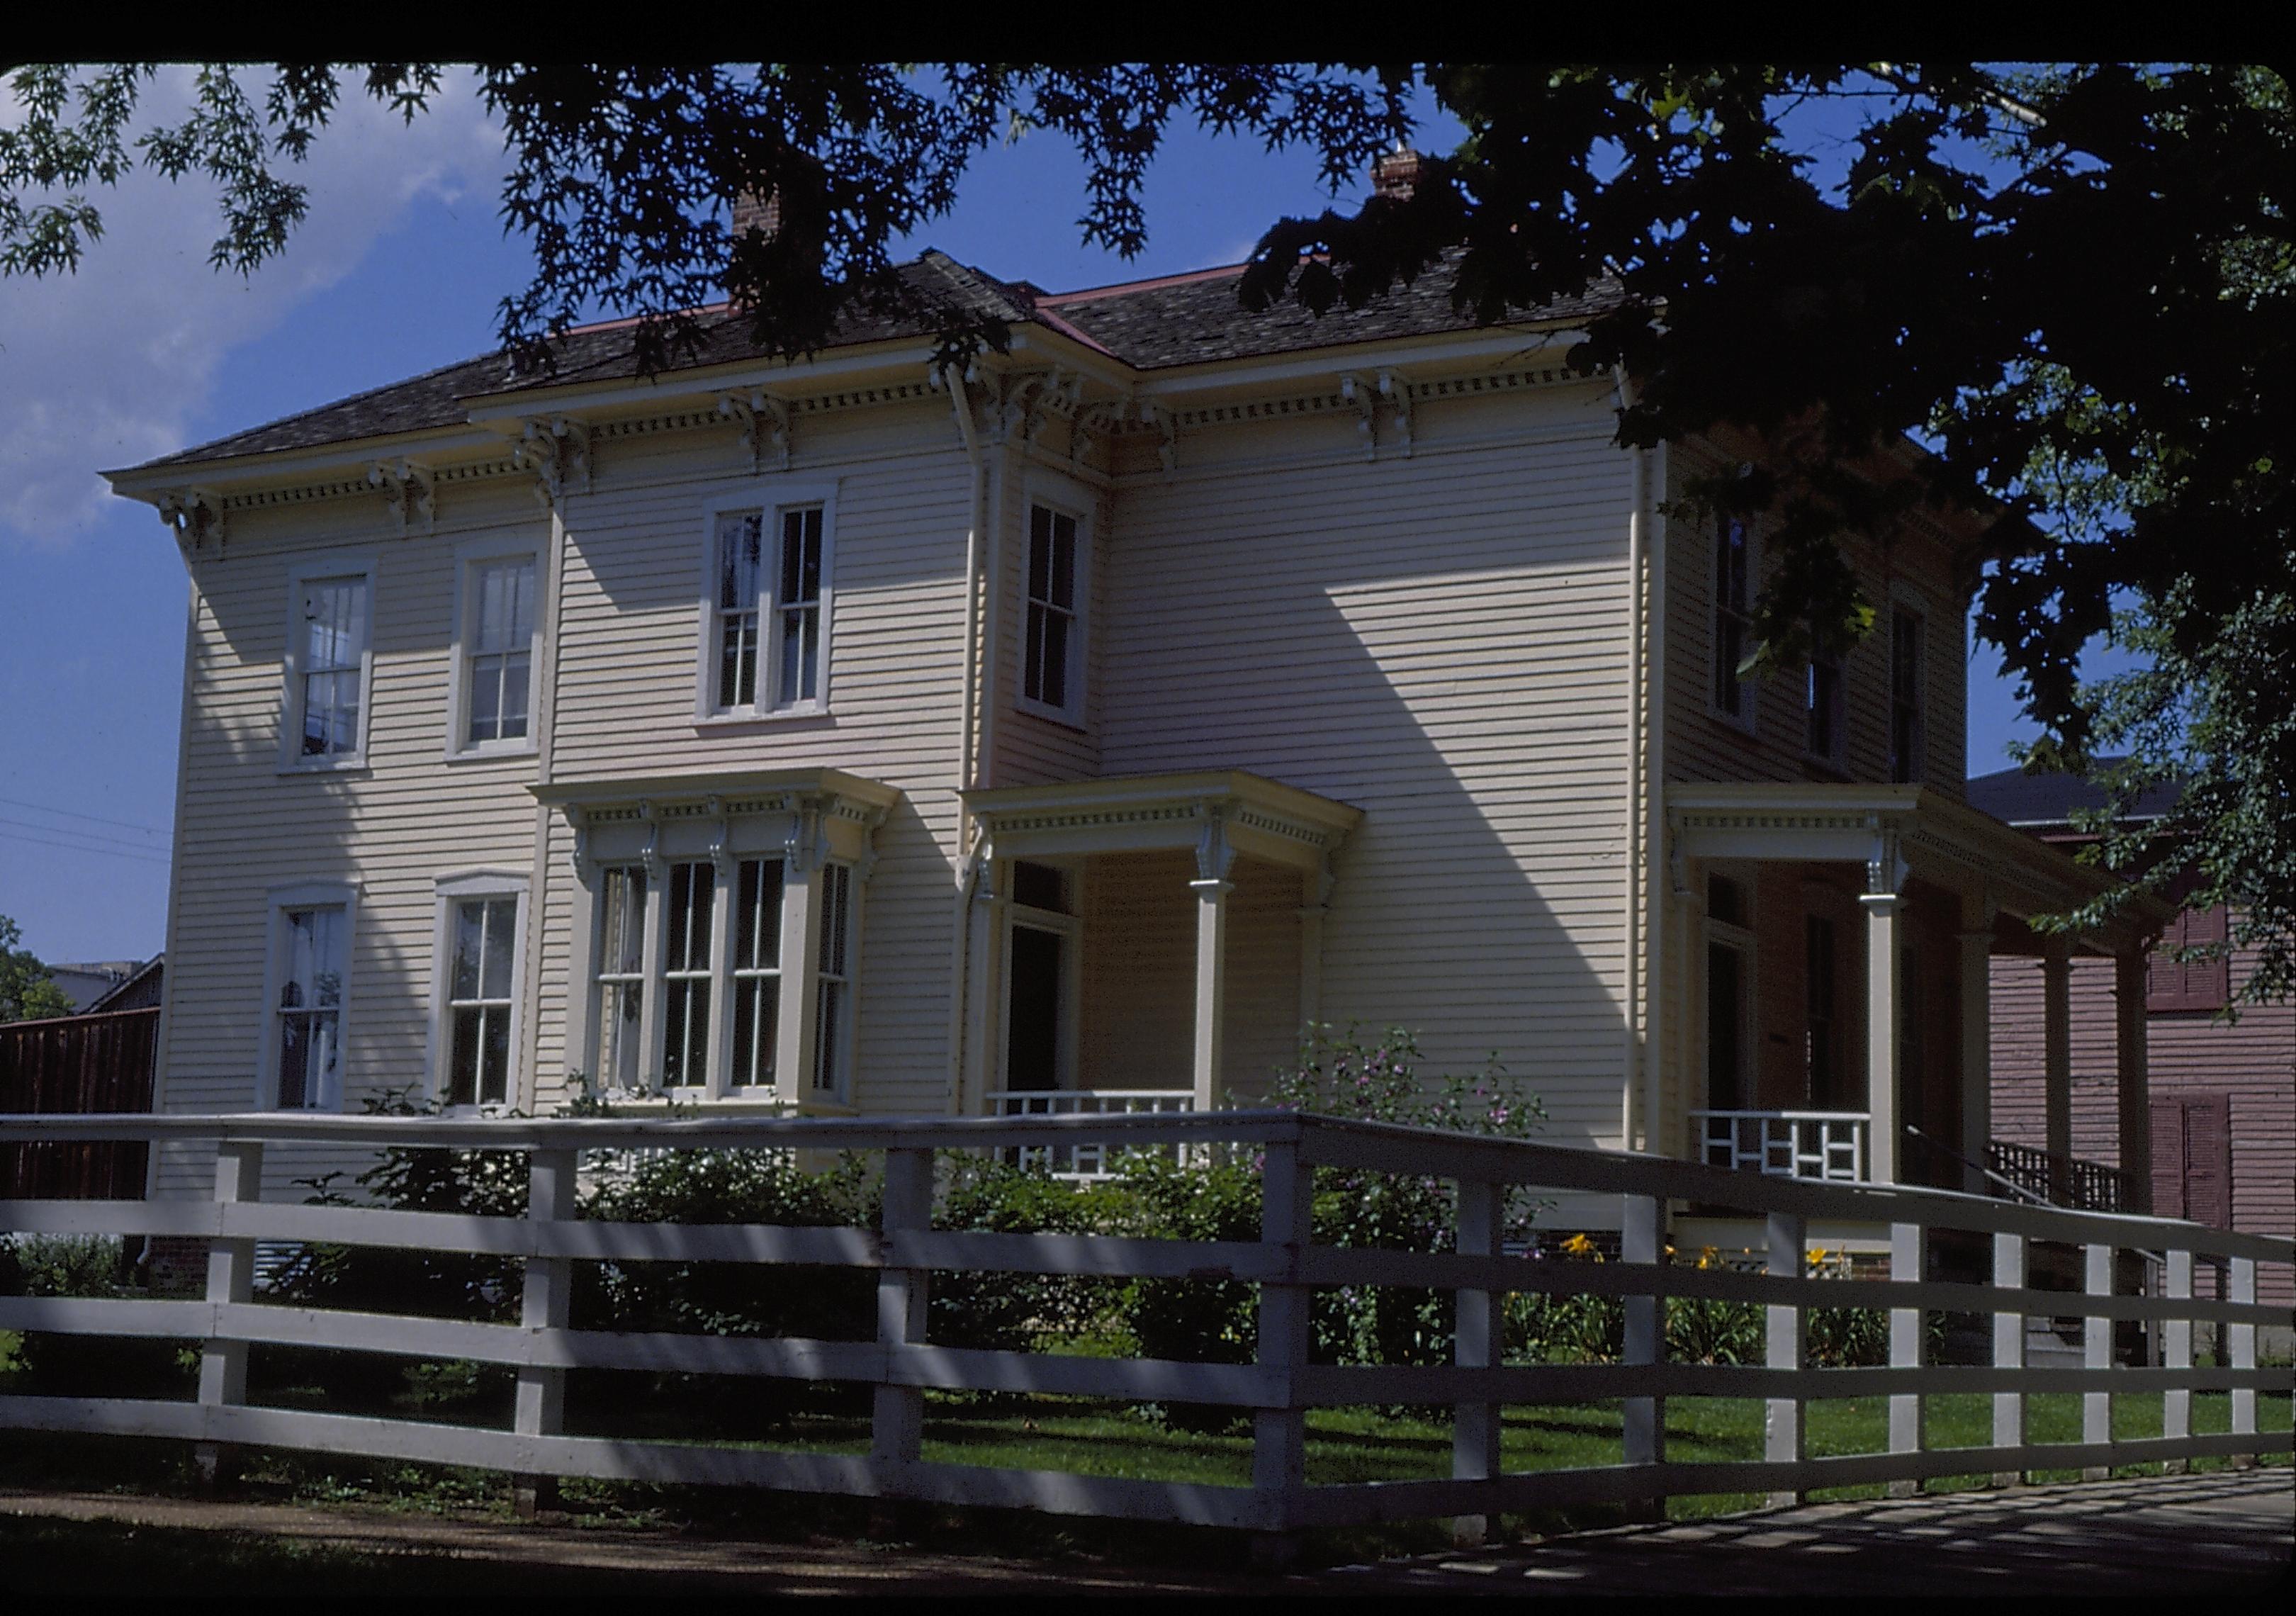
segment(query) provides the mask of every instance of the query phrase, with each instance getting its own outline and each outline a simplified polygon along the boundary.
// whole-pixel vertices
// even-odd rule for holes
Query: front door
[[[1061,932],[1015,921],[1011,929],[1007,996],[1005,1088],[1014,1091],[1045,1091],[1059,1087],[1062,1064],[1063,959],[1066,939]]]

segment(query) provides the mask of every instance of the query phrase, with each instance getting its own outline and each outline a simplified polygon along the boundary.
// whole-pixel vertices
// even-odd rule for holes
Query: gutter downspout
[[[944,366],[932,373],[933,379],[947,388],[970,469],[964,582],[965,604],[958,768],[959,791],[975,783],[980,624],[980,562],[985,523],[986,468],[964,377],[951,377]],[[960,861],[955,885],[948,1029],[948,1069],[944,1105],[950,1114],[960,1114],[964,1104],[964,1013],[968,990],[970,912],[980,874],[982,835],[971,823],[960,796],[956,831]]]
[[[1620,1149],[1634,1149],[1636,1089],[1646,1089],[1649,1058],[1645,1038],[1647,1021],[1641,1009],[1644,882],[1641,860],[1645,849],[1643,753],[1644,738],[1644,472],[1642,451],[1632,449],[1628,555],[1629,653],[1628,677],[1628,806],[1625,840],[1624,1022]],[[1615,395],[1621,411],[1628,406],[1628,385],[1623,370],[1614,369]],[[1651,1117],[1645,1099],[1643,1118],[1647,1134]]]

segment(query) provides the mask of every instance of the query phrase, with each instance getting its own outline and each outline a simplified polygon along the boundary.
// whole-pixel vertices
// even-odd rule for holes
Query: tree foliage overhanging
[[[2292,117],[2286,82],[2263,68],[2094,64],[2011,69],[1866,63],[1808,67],[1296,66],[497,67],[477,70],[478,90],[507,136],[503,218],[535,247],[535,277],[500,306],[505,348],[535,364],[584,308],[638,316],[641,365],[669,365],[698,340],[695,308],[730,295],[768,351],[798,356],[824,341],[841,307],[899,308],[919,295],[896,274],[894,243],[955,205],[969,160],[1013,132],[1046,130],[1074,144],[1085,164],[1084,239],[1133,255],[1146,241],[1140,189],[1163,135],[1179,120],[1316,154],[1335,194],[1411,129],[1414,96],[1428,96],[1469,132],[1456,150],[1426,155],[1410,195],[1273,225],[1239,288],[1245,306],[1357,304],[1447,261],[1462,306],[1502,321],[1607,280],[1617,292],[1572,357],[1590,372],[1620,365],[1636,383],[1618,425],[1624,444],[1740,431],[1764,445],[1760,474],[1695,487],[1695,508],[1763,511],[1776,565],[1756,605],[1757,661],[1782,668],[1858,636],[1873,621],[1837,543],[1848,532],[1883,536],[1910,506],[1950,504],[1987,521],[1964,556],[1980,636],[1997,647],[2046,735],[2034,761],[2087,772],[2109,751],[2128,759],[2103,774],[2125,804],[2160,781],[2185,783],[2164,819],[2114,829],[2098,850],[2114,866],[2158,882],[2176,865],[2198,873],[2193,901],[2234,905],[2234,943],[2259,948],[2245,1000],[2296,992],[2296,553],[2291,537]],[[289,173],[351,86],[414,119],[442,93],[444,69],[391,64],[201,70],[182,121],[137,123],[152,68],[20,69],[11,81],[22,116],[0,133],[0,274],[70,270],[102,226],[88,188],[115,184],[137,161],[217,185],[225,220],[211,260],[245,274],[283,250],[306,204]],[[2079,653],[2101,634],[2150,660],[2145,671],[2083,685]],[[1858,119],[1840,185],[1812,175],[1845,110]],[[733,197],[774,194],[781,228],[733,230]],[[945,355],[1002,341],[1000,331],[942,316]]]

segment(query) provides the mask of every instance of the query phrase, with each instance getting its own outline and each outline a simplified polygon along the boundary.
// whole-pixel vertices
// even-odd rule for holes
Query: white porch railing
[[[1187,1114],[679,1120],[81,1115],[0,1116],[0,1144],[137,1139],[216,1153],[212,1199],[0,1202],[0,1232],[183,1236],[211,1244],[204,1299],[0,1297],[0,1330],[193,1341],[202,1356],[196,1397],[0,1395],[0,1428],[87,1431],[245,1445],[486,1467],[514,1473],[730,1485],[1214,1525],[1266,1532],[1624,1502],[1648,1508],[1672,1496],[1797,1492],[1978,1472],[2006,1473],[2289,1452],[2290,1432],[2259,1431],[2258,1392],[2287,1393],[2291,1370],[2257,1366],[2257,1327],[2285,1323],[2286,1308],[2258,1305],[2259,1272],[2296,1266],[2296,1243],[2167,1219],[2040,1208],[1941,1190],[1815,1182],[1651,1157],[1272,1112],[1220,1111]],[[1073,1149],[1086,1143],[1255,1159],[1261,1204],[1257,1238],[1206,1241],[935,1229],[935,1152]],[[1256,1350],[1247,1364],[952,1348],[926,1338],[934,1274],[1093,1275],[1239,1283],[1257,1287]],[[929,1388],[1229,1406],[1253,1413],[1251,1481],[1228,1485],[980,1465],[926,1444]],[[572,1190],[581,1152],[655,1148],[882,1153],[885,1187],[880,1228],[607,1222],[582,1218]],[[875,1275],[875,1340],[818,1340],[570,1327],[573,1264],[667,1261],[838,1267]],[[873,1385],[868,1452],[800,1451],[568,1433],[568,1369],[726,1374]],[[523,1267],[517,1324],[257,1304],[251,1284],[258,1243],[276,1240],[492,1254]],[[247,1355],[258,1343],[469,1360],[513,1368],[517,1397],[506,1424],[480,1426],[250,1403]],[[266,1150],[315,1144],[346,1153],[407,1147],[521,1153],[530,1176],[526,1215],[499,1218],[263,1201]],[[1312,1364],[1312,1295],[1340,1285],[1450,1290],[1457,1324],[1453,1363],[1421,1366]],[[1315,1168],[1327,1166],[1443,1178],[1458,1185],[1454,1251],[1320,1245],[1311,1215]],[[1312,1482],[1306,1466],[1311,1408],[1448,1404],[1456,1427],[1449,1474],[1421,1480]],[[1519,1292],[1615,1297],[1624,1305],[1620,1362],[1564,1365],[1505,1361],[1502,1305]],[[1623,1216],[1619,1261],[1529,1260],[1500,1250],[1507,1190],[1615,1197]],[[1501,1407],[1608,1400],[1622,1405],[1621,1462],[1511,1472],[1501,1464]],[[1765,1361],[1742,1366],[1669,1360],[1662,1323],[1667,1298],[1752,1304],[1765,1308]],[[1753,1274],[1667,1261],[1669,1202],[1725,1207],[1764,1221],[1766,1271]],[[1668,1398],[1758,1398],[1766,1403],[1761,1457],[1670,1456],[1663,1440]],[[1811,1308],[1887,1309],[1888,1366],[1815,1369],[1806,1349]],[[1887,1228],[1890,1277],[1812,1277],[1805,1238],[1816,1219]],[[1815,1456],[1803,1415],[1813,1399],[1887,1398],[1886,1449]],[[1924,1314],[1989,1315],[1993,1363],[1971,1367],[1930,1361]],[[1989,1441],[1936,1448],[1923,1399],[1969,1391],[1991,1397]],[[2026,1320],[2070,1315],[2084,1319],[2080,1367],[2029,1364]],[[2037,1442],[2026,1422],[2033,1393],[2080,1394],[2080,1440]],[[2080,1289],[2030,1284],[2027,1256],[2037,1241],[2084,1249]],[[2124,1319],[2159,1325],[2166,1359],[2159,1368],[2115,1364],[2112,1326]],[[1933,1278],[1928,1252],[1974,1234],[1991,1250],[1988,1278]],[[2161,1393],[2161,1434],[2128,1437],[2113,1429],[2113,1393]],[[2125,1249],[2165,1253],[2165,1294],[2130,1294],[2115,1278]],[[2194,1392],[2229,1393],[2229,1431],[2195,1431]],[[2195,1296],[2195,1264],[2224,1267],[2222,1299]],[[2194,1325],[2216,1327],[2216,1365],[2195,1365]]]
[[[1780,1177],[1856,1184],[1865,1179],[1867,1114],[1782,1111],[1706,1111],[1689,1112],[1696,1136],[1699,1160],[1707,1165]]]
[[[990,1116],[1016,1118],[1096,1115],[1166,1115],[1187,1113],[1194,1110],[1193,1091],[1092,1089],[1083,1090],[997,1091],[988,1095]],[[1091,1182],[1113,1176],[1116,1154],[1103,1140],[1049,1146],[1021,1146],[1000,1154],[1012,1164],[1026,1169],[1041,1167],[1057,1178]]]

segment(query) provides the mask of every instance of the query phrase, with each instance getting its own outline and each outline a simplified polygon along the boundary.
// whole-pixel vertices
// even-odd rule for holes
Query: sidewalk
[[[1933,1595],[2095,1595],[2240,1591],[2285,1583],[2296,1547],[2296,1473],[2284,1466],[2190,1476],[1815,1505],[1746,1515],[1591,1532],[1545,1541],[1285,1576],[955,1555],[882,1545],[767,1543],[687,1537],[660,1530],[455,1519],[373,1511],[83,1493],[0,1492],[0,1516],[263,1540],[332,1554],[354,1574],[362,1562],[409,1571],[436,1562],[441,1568],[598,1575],[601,1592],[659,1582],[663,1591],[846,1594],[1484,1594]],[[102,1581],[102,1565],[82,1563],[73,1580]],[[0,1587],[17,1579],[0,1565]]]

